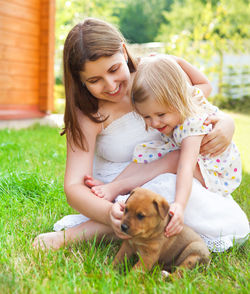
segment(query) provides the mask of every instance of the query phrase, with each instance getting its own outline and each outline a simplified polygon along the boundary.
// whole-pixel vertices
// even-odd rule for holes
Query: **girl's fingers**
[[[183,228],[183,225],[178,224],[176,225],[175,225],[169,229],[168,230],[166,235],[167,237],[171,237],[171,236],[179,234]]]
[[[213,124],[213,125],[217,123],[219,121],[219,117],[217,116],[212,115],[208,117],[204,122],[205,125]]]

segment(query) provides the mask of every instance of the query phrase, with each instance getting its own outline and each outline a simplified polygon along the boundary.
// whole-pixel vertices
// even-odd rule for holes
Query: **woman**
[[[92,175],[103,182],[111,182],[130,163],[135,145],[141,142],[160,139],[158,133],[151,131],[147,132],[143,121],[133,113],[130,97],[131,86],[138,61],[133,59],[128,51],[123,38],[117,30],[106,22],[89,18],[74,27],[70,32],[65,42],[64,53],[64,73],[66,98],[65,119],[65,132],[67,136],[67,157],[64,187],[68,203],[75,209],[90,219],[64,231],[48,233],[40,235],[35,239],[33,246],[57,249],[68,243],[83,240],[89,240],[97,234],[98,237],[115,235],[121,238],[127,238],[120,232],[120,221],[123,211],[123,204],[118,202],[114,204],[95,196],[84,182],[87,175]],[[248,232],[248,223],[245,215],[231,197],[218,199],[217,216],[212,220],[216,226],[211,230],[208,224],[210,216],[215,214],[206,211],[206,205],[214,196],[194,181],[193,190],[187,207],[184,221],[201,234],[214,246],[213,240],[217,241],[223,236],[225,240],[222,245],[223,249],[230,247],[234,236],[238,241],[245,237]],[[221,117],[209,118],[215,125],[214,130],[204,138],[201,152],[217,154],[225,150],[233,135],[233,121],[228,117],[222,114]],[[175,174],[163,174],[146,183],[144,187],[151,189],[165,196],[169,202],[173,202],[175,182]],[[200,88],[206,96],[210,93],[211,87],[208,81],[198,70],[182,59],[173,57],[187,74],[192,84]],[[145,167],[150,171],[149,179],[164,172],[172,172],[172,166],[168,166],[168,157],[175,157],[177,153],[172,152],[163,158],[164,163],[153,162]],[[230,205],[230,211],[234,211],[233,217],[237,220],[233,226],[227,224],[229,217],[224,209]]]

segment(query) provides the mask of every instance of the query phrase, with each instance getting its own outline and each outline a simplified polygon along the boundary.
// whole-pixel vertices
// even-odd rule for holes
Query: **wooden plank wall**
[[[41,12],[40,35],[40,93],[39,106],[40,110],[45,111],[52,110],[54,105],[53,93],[54,85],[54,49],[55,41],[54,32],[55,22],[54,24],[55,18],[55,1],[47,0],[41,0]]]
[[[53,84],[54,80],[53,75],[54,35],[55,1],[43,0],[0,0],[0,110],[3,109],[31,109],[41,111],[51,111],[53,108]]]

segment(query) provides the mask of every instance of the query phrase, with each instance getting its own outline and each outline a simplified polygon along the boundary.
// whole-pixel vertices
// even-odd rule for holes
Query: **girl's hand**
[[[174,203],[170,205],[169,214],[173,216],[172,217],[166,229],[165,233],[166,237],[171,237],[171,236],[179,234],[182,231],[184,223],[184,210],[182,206],[178,203]]]
[[[229,116],[224,114],[222,115],[213,115],[207,118],[207,120],[203,123],[207,125],[212,124],[213,128],[211,132],[204,137],[202,141],[200,152],[202,155],[206,155],[210,154],[210,156],[214,157],[224,152],[229,145],[231,143],[234,132],[234,124],[233,119]]]
[[[125,204],[122,202],[117,202],[112,205],[112,206],[109,213],[111,226],[117,236],[122,239],[128,239],[131,237],[127,235],[121,232],[121,219],[122,218],[125,207]]]

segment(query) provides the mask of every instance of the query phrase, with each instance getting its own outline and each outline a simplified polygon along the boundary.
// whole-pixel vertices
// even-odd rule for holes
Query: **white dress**
[[[231,196],[222,196],[209,191],[203,187],[198,181],[194,179],[192,190],[184,215],[184,222],[200,234],[206,243],[208,248],[216,252],[225,250],[233,246],[233,242],[240,243],[246,240],[249,232],[249,225],[248,220],[245,214]],[[160,140],[160,136],[158,131],[146,131],[144,122],[137,114],[130,112],[117,119],[101,132],[97,139],[96,146],[96,153],[94,165],[94,177],[106,183],[111,181],[131,162],[133,154],[134,147],[141,142],[153,140]],[[159,176],[142,186],[164,196],[170,204],[174,201],[176,176],[172,174],[167,173]],[[89,219],[81,215],[71,215],[63,218],[53,226],[56,231],[74,226]],[[118,196],[116,200],[126,200],[127,196]]]

